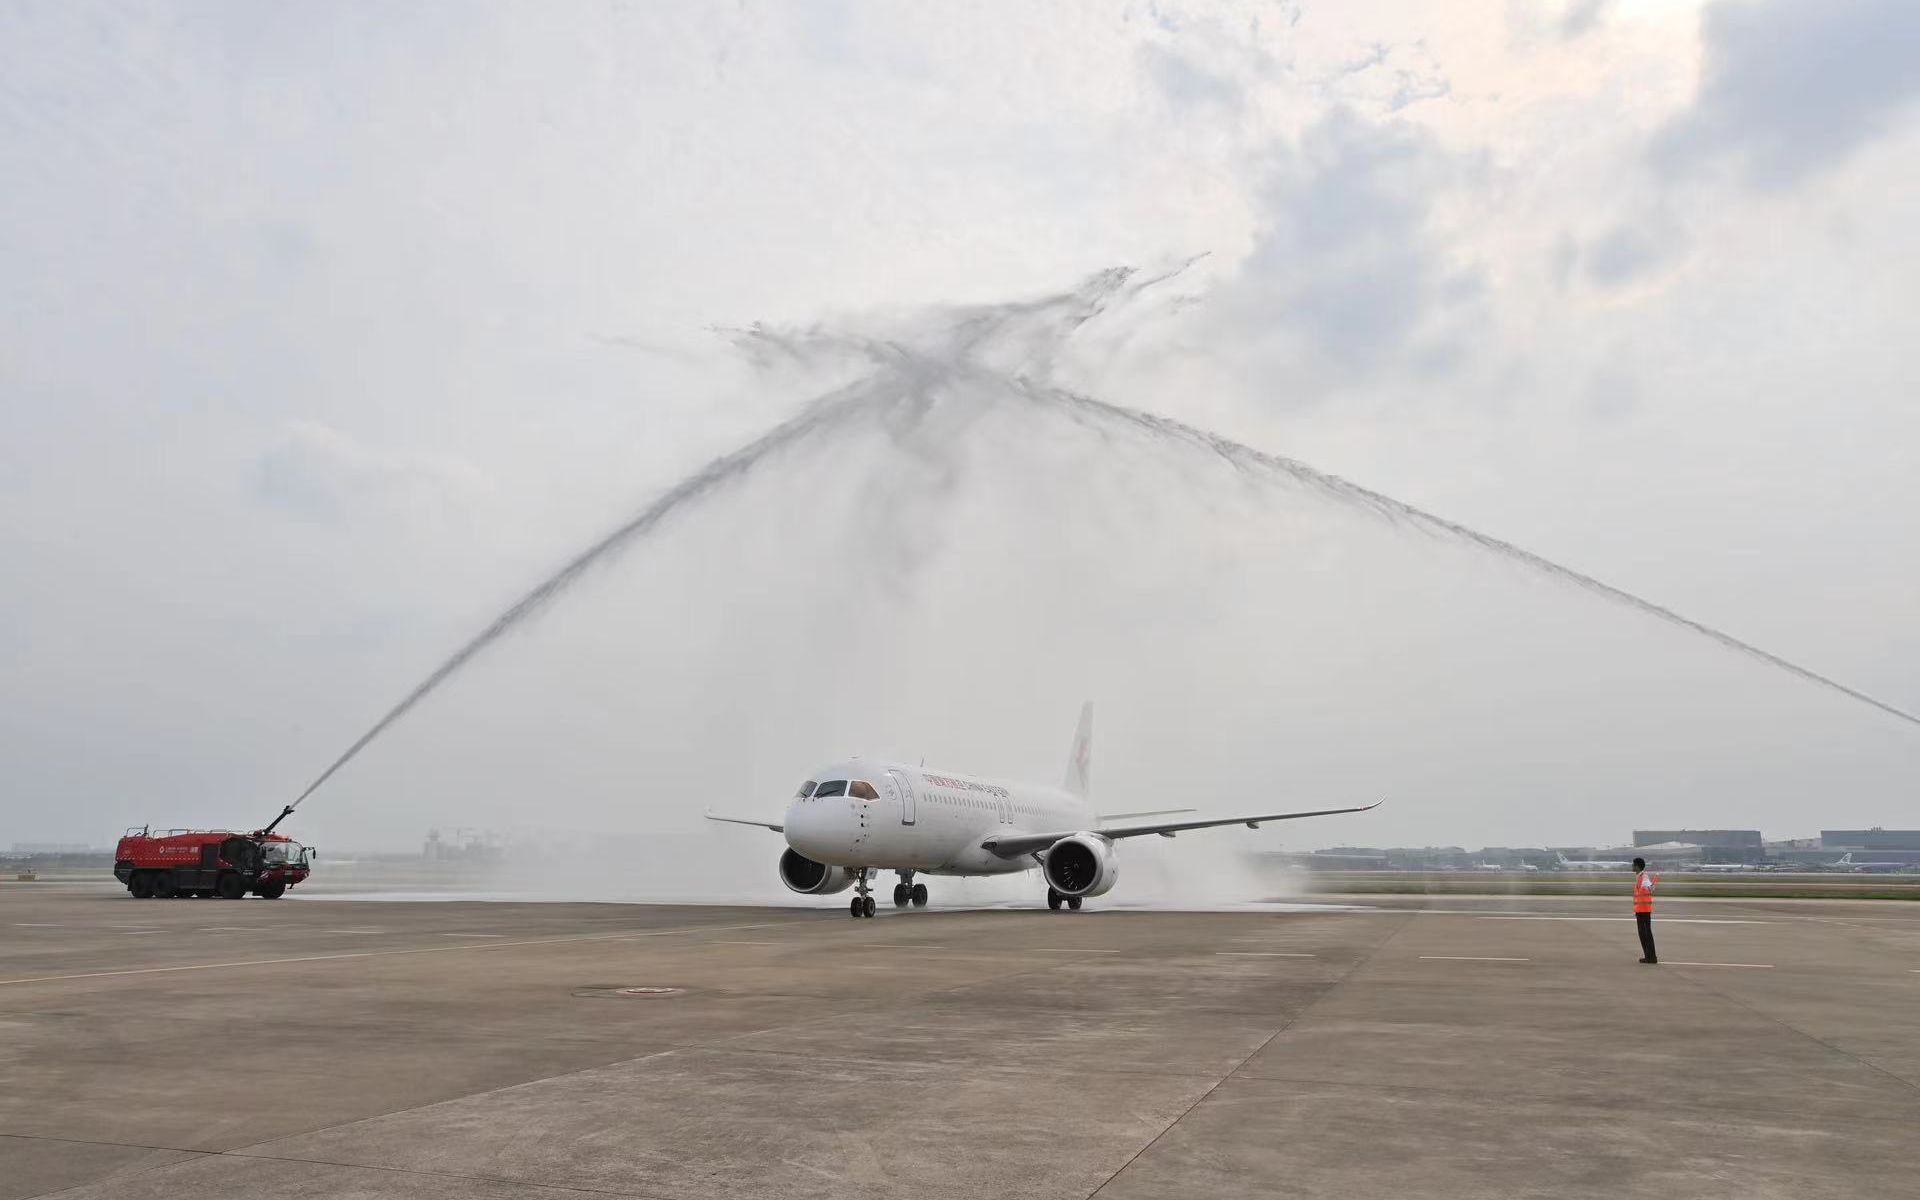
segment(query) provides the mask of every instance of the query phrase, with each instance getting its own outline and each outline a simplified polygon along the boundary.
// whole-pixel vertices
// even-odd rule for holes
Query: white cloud
[[[1637,214],[1616,224],[1594,239],[1586,249],[1584,263],[1587,278],[1596,286],[1610,288],[1634,284],[1671,267],[1683,258],[1687,247],[1686,230],[1668,210],[1656,209]]]
[[[1296,141],[1282,140],[1266,154],[1262,181],[1253,195],[1254,244],[1217,291],[1206,297],[1202,316],[1223,352],[1288,381],[1281,403],[1310,403],[1357,382],[1413,370],[1442,376],[1468,351],[1463,339],[1481,314],[1485,278],[1479,263],[1450,249],[1434,219],[1441,198],[1469,184],[1476,164],[1450,152],[1421,127],[1398,119],[1372,120],[1339,106],[1305,129]]]
[[[1920,42],[1920,7],[1902,0],[1829,0],[1813,4],[1792,0],[1722,0],[1706,9],[1703,25],[1704,57],[1699,93],[1693,105],[1669,124],[1652,146],[1653,162],[1673,177],[1694,173],[1722,158],[1735,159],[1747,180],[1759,188],[1781,188],[1833,167],[1909,118],[1920,91],[1920,71],[1915,70],[1914,49]]]
[[[423,455],[370,448],[323,424],[303,421],[294,423],[277,444],[259,456],[256,482],[261,497],[276,506],[305,517],[336,518],[352,515],[436,517],[445,506],[459,506],[487,483],[475,466],[450,456]]]

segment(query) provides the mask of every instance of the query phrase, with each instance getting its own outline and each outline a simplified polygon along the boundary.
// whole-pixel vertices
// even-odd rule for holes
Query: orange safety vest
[[[1649,871],[1643,871],[1636,875],[1633,892],[1634,912],[1651,914],[1653,910],[1653,891],[1658,878]]]

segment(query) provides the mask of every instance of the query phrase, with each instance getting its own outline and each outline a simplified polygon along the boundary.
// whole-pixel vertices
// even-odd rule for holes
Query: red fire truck
[[[250,893],[268,899],[276,899],[308,876],[315,851],[272,831],[292,810],[290,806],[266,828],[247,833],[223,830],[130,830],[118,842],[113,873],[135,898],[212,897],[239,899]]]

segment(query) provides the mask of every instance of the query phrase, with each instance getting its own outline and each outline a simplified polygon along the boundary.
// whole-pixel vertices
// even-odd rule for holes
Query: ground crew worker
[[[1651,928],[1654,890],[1657,884],[1657,876],[1646,869],[1646,861],[1637,856],[1631,865],[1636,874],[1633,890],[1633,904],[1639,939],[1643,950],[1643,956],[1639,961],[1646,964],[1657,964],[1658,960]]]

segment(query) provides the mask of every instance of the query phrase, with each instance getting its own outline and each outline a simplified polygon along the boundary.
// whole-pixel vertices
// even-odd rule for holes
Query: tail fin
[[[1090,797],[1093,707],[1091,701],[1087,701],[1083,706],[1067,767],[1064,787],[1070,792],[1083,798]]]

